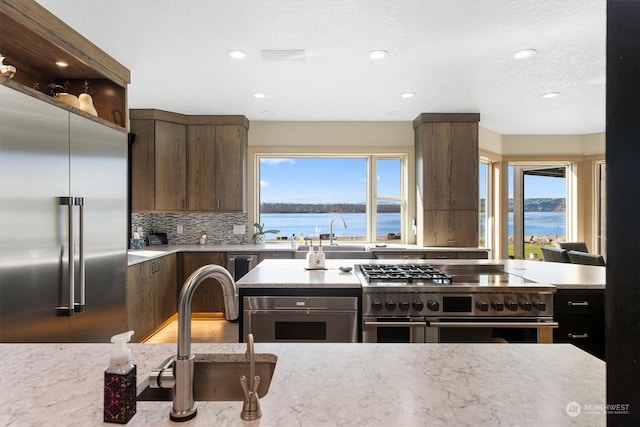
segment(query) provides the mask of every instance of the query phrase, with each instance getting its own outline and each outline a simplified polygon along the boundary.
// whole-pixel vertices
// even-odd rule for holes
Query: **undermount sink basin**
[[[243,375],[249,378],[249,363],[246,359],[244,354],[196,354],[194,365],[194,401],[243,401],[244,397],[239,378]],[[277,355],[266,353],[255,353],[255,374],[260,377],[260,381],[257,392],[260,398],[264,397],[268,392],[277,361]],[[138,388],[138,401],[171,401],[173,397],[173,389],[150,388],[147,379],[142,383]],[[167,359],[161,366],[167,364]]]
[[[347,252],[363,252],[367,251],[367,247],[362,245],[336,245],[332,246],[326,245],[322,246],[324,252],[332,252],[336,251]],[[306,245],[298,245],[298,251],[308,252],[310,246]],[[315,244],[313,249],[317,251],[318,248]]]

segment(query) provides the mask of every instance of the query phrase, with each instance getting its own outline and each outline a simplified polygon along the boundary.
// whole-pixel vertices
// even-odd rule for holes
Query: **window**
[[[334,157],[266,155],[258,155],[258,171],[259,183],[257,216],[266,229],[278,229],[280,237],[304,236],[316,240],[322,235],[324,240],[329,238],[331,218],[341,216],[346,224],[346,229],[340,219],[333,222],[334,239],[341,241],[380,241],[393,240],[403,242],[403,215],[406,203],[403,173],[406,160],[403,156],[386,156],[367,155]]]
[[[487,160],[481,158],[479,165],[479,228],[479,238],[478,247],[489,248],[491,247],[491,223],[489,220],[491,217],[491,178],[490,170],[492,164]]]
[[[509,254],[517,258],[542,258],[541,246],[555,246],[556,241],[564,241],[571,235],[572,217],[568,208],[572,205],[566,201],[571,199],[568,191],[572,186],[570,179],[572,172],[572,165],[565,162],[536,164],[513,163],[509,168],[510,177],[509,182],[509,195],[511,199],[509,209]]]

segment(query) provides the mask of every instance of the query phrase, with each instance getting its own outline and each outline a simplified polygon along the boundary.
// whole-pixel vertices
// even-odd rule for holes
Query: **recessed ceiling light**
[[[56,61],[55,64],[60,67],[68,67],[68,63],[64,61]]]
[[[415,94],[416,93],[406,92],[399,95],[403,98],[412,98]]]
[[[532,56],[536,54],[537,53],[535,49],[525,49],[516,52],[512,55],[514,59],[524,59]]]
[[[262,93],[253,93],[253,97],[258,98],[265,98],[266,96],[266,94]]]
[[[374,50],[369,52],[368,51],[367,55],[370,59],[377,60],[382,59],[389,55],[388,51],[382,50]]]
[[[246,57],[246,53],[244,51],[240,50],[230,50],[226,52],[228,56],[229,56],[234,59],[243,59]]]
[[[539,96],[542,98],[547,99],[549,99],[554,98],[559,96],[561,94],[558,92],[548,92],[550,93],[545,93]]]

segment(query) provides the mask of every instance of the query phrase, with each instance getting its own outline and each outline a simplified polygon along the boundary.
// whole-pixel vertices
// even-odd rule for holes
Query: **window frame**
[[[408,236],[408,218],[410,210],[409,193],[409,166],[411,159],[409,153],[396,150],[388,152],[381,150],[372,151],[368,150],[356,150],[341,152],[323,152],[322,150],[300,151],[286,145],[283,149],[257,150],[251,154],[253,161],[253,190],[251,196],[253,200],[252,207],[252,212],[254,220],[249,223],[257,222],[260,217],[260,158],[365,158],[367,163],[366,204],[366,235],[363,243],[378,243],[389,242],[401,244],[407,244],[415,241],[415,236]],[[401,239],[392,241],[386,240],[378,240],[376,233],[377,224],[376,219],[376,203],[381,200],[400,201],[401,211]],[[400,159],[400,197],[382,197],[377,195],[377,161],[383,159]]]

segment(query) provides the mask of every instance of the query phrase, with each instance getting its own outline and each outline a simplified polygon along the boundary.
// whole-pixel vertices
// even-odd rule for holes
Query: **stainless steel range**
[[[363,291],[363,342],[529,342],[552,343],[552,330],[558,325],[553,320],[553,300],[554,286],[532,283],[520,277],[506,273],[497,265],[444,265],[437,267],[422,263],[356,264],[355,272],[361,282]]]

